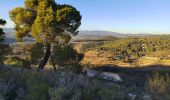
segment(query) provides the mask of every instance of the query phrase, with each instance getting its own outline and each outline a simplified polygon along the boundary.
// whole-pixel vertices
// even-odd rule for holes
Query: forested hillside
[[[170,58],[170,52],[169,54],[170,46],[170,39],[168,36],[170,35],[165,36],[145,37],[144,38],[142,37],[134,38],[135,37],[119,39],[114,41],[108,41],[97,43],[93,43],[86,45],[82,46],[82,51],[87,52],[87,56],[89,54],[93,55],[93,53],[91,52],[90,54],[90,51],[95,51],[97,53],[98,51],[98,56],[99,56],[106,57],[108,60],[113,61],[122,61],[130,64],[137,61],[138,60],[142,59],[142,57],[155,57],[155,59],[169,60]],[[106,62],[105,64],[107,64]],[[102,55],[103,53],[103,56]]]

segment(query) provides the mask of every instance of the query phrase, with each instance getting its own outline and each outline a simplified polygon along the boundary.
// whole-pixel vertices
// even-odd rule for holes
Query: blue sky
[[[83,18],[82,20],[82,24],[80,28],[80,30],[101,30],[117,32],[128,33],[145,33],[162,34],[167,33],[165,34],[170,34],[170,0],[55,0],[58,2],[56,3],[64,4],[62,3],[70,4],[74,6],[80,11]],[[18,6],[23,6],[24,4],[24,0],[0,0],[1,4],[0,5],[0,18],[2,18],[6,19],[8,23],[5,27],[14,27],[13,23],[10,20],[8,14],[10,9],[11,9]]]

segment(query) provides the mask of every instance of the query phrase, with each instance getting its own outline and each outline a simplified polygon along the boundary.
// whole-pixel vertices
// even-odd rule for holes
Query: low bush
[[[47,100],[48,96],[49,85],[47,83],[45,79],[46,79],[45,75],[42,73],[38,73],[33,71],[23,70],[19,68],[8,68],[3,67],[0,71],[0,87],[4,87],[0,89],[0,97],[5,99],[6,100],[40,100]]]
[[[21,60],[19,58],[15,57],[12,57],[8,58],[5,62],[5,64],[11,65],[15,67],[21,67],[23,64]]]
[[[0,71],[0,94],[0,98],[2,98],[6,100],[53,100],[114,100],[118,100],[122,97],[119,93],[119,89],[118,85],[115,84],[110,82],[106,82],[101,80],[87,78],[86,76],[68,73],[60,72],[57,71],[49,73],[45,72],[36,72],[29,70],[18,68],[7,67],[3,67]],[[6,92],[1,92],[4,91]]]
[[[93,79],[89,79],[82,76],[68,75],[61,77],[57,82],[56,87],[50,89],[49,91],[50,99],[53,100],[116,100],[116,99],[118,100],[122,97],[118,94],[119,88],[113,83],[111,83],[103,82],[99,80]]]
[[[30,65],[29,61],[22,59],[21,59],[17,57],[11,57],[7,58],[4,62],[6,65],[10,65],[14,67],[17,67],[30,69],[31,68]]]
[[[148,78],[148,80],[146,84],[146,93],[148,93],[153,99],[154,100],[169,100],[170,98],[170,76],[168,74],[164,75],[159,74],[161,73],[156,72],[152,77]]]

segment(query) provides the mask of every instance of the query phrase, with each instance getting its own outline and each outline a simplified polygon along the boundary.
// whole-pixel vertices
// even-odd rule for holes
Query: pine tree
[[[39,65],[38,70],[43,70],[43,69],[47,62],[50,56],[51,50],[51,45],[55,43],[58,43],[60,40],[61,39],[66,42],[70,42],[68,41],[70,40],[72,35],[76,35],[78,32],[77,30],[81,24],[81,16],[79,12],[77,9],[70,5],[61,5],[56,3],[55,0],[25,0],[25,6],[23,7],[19,7],[15,8],[10,11],[10,18],[14,21],[15,25],[16,32],[16,36],[19,41],[23,41],[21,40],[26,36],[32,37],[33,38],[37,41],[35,42],[43,43],[43,44],[46,48],[46,52],[42,61]]]
[[[3,25],[7,24],[6,23],[6,21],[2,19],[0,19],[0,26]],[[4,33],[2,28],[0,28],[0,37],[1,37],[6,33]]]

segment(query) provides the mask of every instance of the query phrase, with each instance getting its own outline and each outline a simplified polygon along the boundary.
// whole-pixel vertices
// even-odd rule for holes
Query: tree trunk
[[[51,47],[49,43],[47,46],[46,44],[46,52],[43,58],[43,59],[39,65],[37,71],[43,70],[44,67],[48,61],[49,58],[51,53]]]

